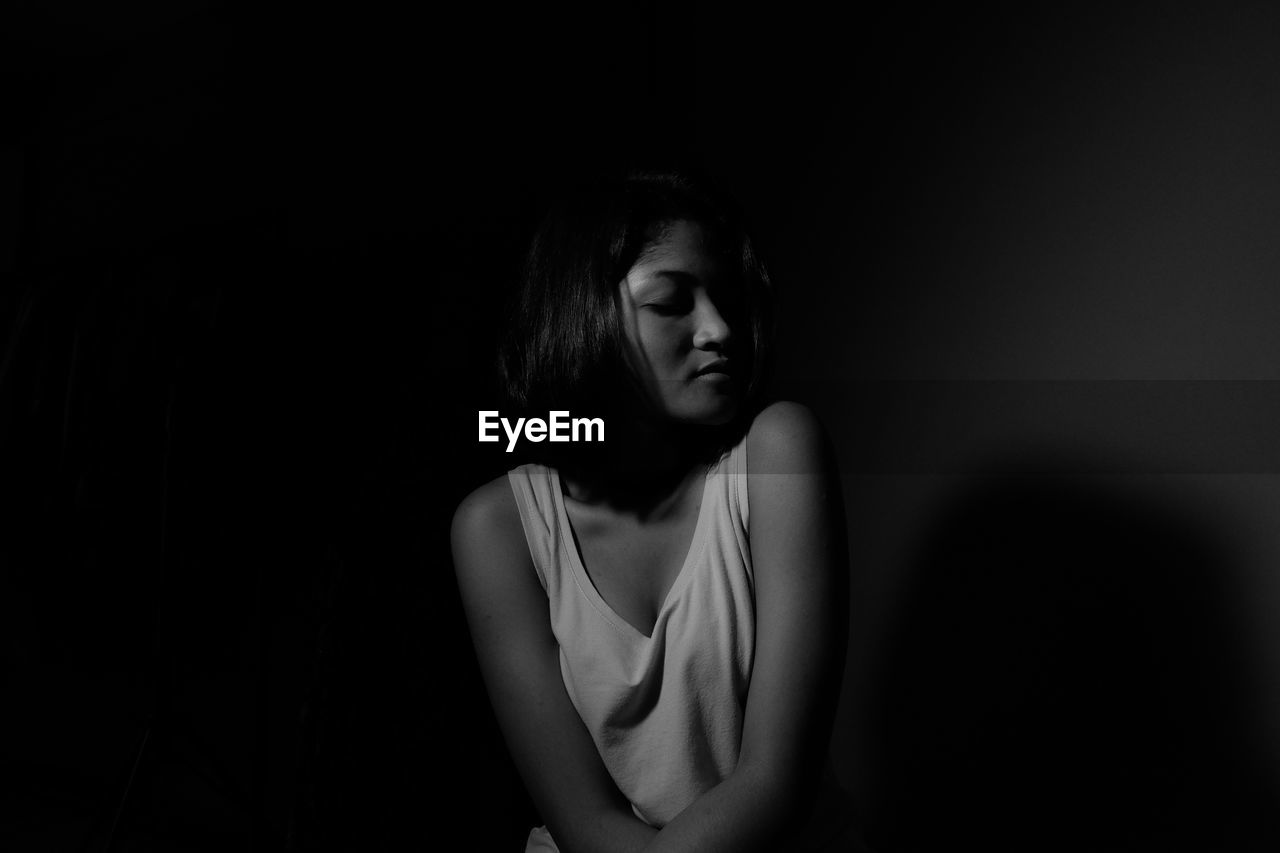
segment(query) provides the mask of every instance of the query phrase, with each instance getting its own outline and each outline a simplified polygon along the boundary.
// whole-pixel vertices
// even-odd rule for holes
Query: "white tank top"
[[[727,777],[737,764],[755,641],[754,590],[747,531],[749,515],[746,474],[746,437],[709,469],[691,546],[648,638],[615,613],[595,588],[576,549],[557,471],[540,465],[525,465],[508,472],[534,565],[547,595],[551,625],[559,647],[564,685],[613,779],[638,817],[656,828],[667,824],[697,797]],[[530,849],[555,849],[537,838],[538,830],[529,838]]]

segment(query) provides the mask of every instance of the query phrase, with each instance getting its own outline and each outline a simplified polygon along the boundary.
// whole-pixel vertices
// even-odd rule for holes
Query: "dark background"
[[[746,206],[783,298],[777,393],[814,406],[836,441],[845,477],[854,573],[849,665],[832,755],[876,849],[1275,849],[1280,788],[1280,441],[1280,166],[1280,14],[1272,4],[1098,4],[816,13],[788,3],[770,12],[653,2],[592,9],[408,9],[405,5],[295,6],[185,2],[12,4],[0,16],[6,121],[0,130],[0,600],[3,643],[0,846],[19,850],[331,850],[436,848],[457,829],[465,850],[518,849],[535,816],[506,758],[475,670],[447,554],[448,519],[461,496],[509,466],[499,447],[475,442],[475,410],[496,407],[489,365],[499,304],[546,195],[568,177],[622,162],[681,161],[703,167]]]

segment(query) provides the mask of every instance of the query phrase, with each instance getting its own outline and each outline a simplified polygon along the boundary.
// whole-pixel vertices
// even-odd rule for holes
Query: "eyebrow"
[[[679,284],[691,285],[699,283],[700,280],[698,276],[690,272],[683,270],[657,270],[649,275],[655,278],[660,277],[672,280]]]
[[[677,288],[697,286],[699,279],[694,274],[681,270],[657,270],[647,274],[644,280],[635,287],[634,292],[636,296],[643,296],[652,290],[659,288],[665,283],[674,284]]]

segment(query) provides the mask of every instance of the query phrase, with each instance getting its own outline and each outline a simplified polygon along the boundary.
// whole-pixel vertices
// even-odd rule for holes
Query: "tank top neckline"
[[[564,505],[563,484],[558,470],[551,469],[551,489],[558,524],[575,582],[587,599],[608,622],[624,635],[641,644],[650,643],[661,633],[659,628],[694,573],[694,567],[702,558],[707,538],[706,527],[711,513],[707,506],[712,495],[711,477],[724,463],[725,455],[721,455],[714,465],[708,466],[703,475],[702,493],[693,535],[681,567],[666,594],[656,614],[651,634],[647,635],[616,612],[599,592],[585,567]]]

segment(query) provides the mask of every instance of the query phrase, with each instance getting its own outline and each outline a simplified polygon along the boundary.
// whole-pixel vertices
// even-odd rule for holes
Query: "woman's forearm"
[[[638,818],[631,811],[610,810],[577,817],[574,826],[564,828],[563,838],[552,829],[552,834],[562,853],[643,853],[659,831]]]
[[[772,851],[778,849],[779,841],[797,826],[797,799],[780,786],[749,771],[740,769],[698,798],[662,829],[644,849],[645,853],[746,853],[753,851]]]

